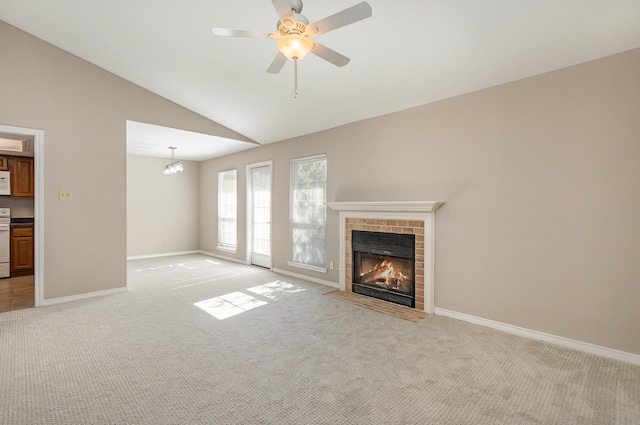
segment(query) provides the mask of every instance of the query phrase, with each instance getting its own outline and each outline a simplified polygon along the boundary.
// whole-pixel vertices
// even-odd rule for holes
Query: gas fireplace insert
[[[352,258],[353,274],[352,291],[361,294],[415,308],[415,235],[364,231],[353,230],[352,235]]]

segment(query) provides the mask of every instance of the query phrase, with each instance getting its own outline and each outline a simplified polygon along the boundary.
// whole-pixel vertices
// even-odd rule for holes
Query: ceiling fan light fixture
[[[315,47],[315,43],[307,37],[296,34],[291,34],[281,38],[277,44],[279,51],[288,59],[292,61],[297,61],[301,60]]]

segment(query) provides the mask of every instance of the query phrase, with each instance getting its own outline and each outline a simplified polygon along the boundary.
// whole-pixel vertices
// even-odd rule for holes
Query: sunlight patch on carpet
[[[241,292],[235,292],[198,302],[193,304],[219,320],[223,320],[267,304],[267,301],[262,301]]]
[[[295,285],[285,282],[278,280],[254,287],[253,287],[246,290],[262,296],[269,299],[273,300],[277,300],[280,295],[301,292],[305,291],[305,289]]]

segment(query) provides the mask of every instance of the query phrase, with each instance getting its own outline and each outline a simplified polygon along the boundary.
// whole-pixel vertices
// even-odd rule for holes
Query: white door
[[[271,234],[271,165],[251,168],[251,258],[251,264],[257,265],[267,268],[271,268],[271,242],[270,238]]]

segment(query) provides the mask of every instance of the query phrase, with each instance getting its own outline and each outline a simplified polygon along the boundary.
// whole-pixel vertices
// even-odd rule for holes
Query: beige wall
[[[640,354],[640,219],[640,48],[629,52],[420,107],[212,160],[201,165],[201,187],[215,187],[216,172],[231,168],[239,168],[239,249],[236,258],[245,259],[245,164],[272,159],[274,166],[274,199],[280,197],[280,204],[274,205],[274,267],[335,282],[339,279],[337,272],[315,273],[288,267],[288,215],[289,158],[326,152],[328,159],[328,201],[435,200],[447,202],[436,214],[436,307],[464,313],[559,336]],[[327,261],[338,261],[338,214],[329,211]],[[209,221],[201,238],[201,248],[215,253],[215,220]],[[216,215],[215,193],[202,195],[200,219]]]
[[[43,279],[45,300],[126,286],[126,259],[127,251],[126,228],[126,119],[232,138],[247,140],[234,132],[109,73],[0,21],[0,124],[44,130],[44,191],[43,196],[44,262]],[[61,202],[56,198],[59,189],[73,190],[73,202]]]
[[[181,161],[184,166],[184,172],[166,176],[162,172],[169,160],[165,159],[135,155],[127,155],[127,257],[152,255],[199,250],[199,199],[200,195],[199,178],[199,162]]]

